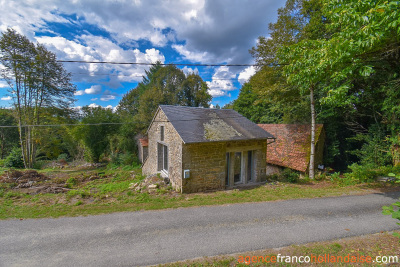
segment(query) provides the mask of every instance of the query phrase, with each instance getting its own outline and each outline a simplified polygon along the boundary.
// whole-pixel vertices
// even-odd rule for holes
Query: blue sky
[[[277,9],[285,4],[285,0],[125,0],[81,0],[70,1],[60,0],[14,1],[0,0],[0,5],[3,12],[0,18],[0,32],[12,28],[25,35],[32,41],[42,43],[61,60],[100,61],[154,63],[158,61],[165,63],[192,64],[250,64],[255,63],[247,50],[256,45],[258,35],[268,36],[268,23],[276,21]],[[122,96],[139,83],[149,66],[97,64],[65,63],[64,67],[72,74],[72,80],[77,86],[75,107],[88,105],[115,108]],[[211,67],[179,66],[185,73],[196,72],[208,83],[210,93],[213,97],[212,104],[223,105],[236,98],[242,85],[255,71],[253,67]],[[0,106],[9,107],[12,103],[7,86],[0,78]]]

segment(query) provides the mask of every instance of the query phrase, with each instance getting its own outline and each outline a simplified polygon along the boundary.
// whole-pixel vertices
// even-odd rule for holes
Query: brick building
[[[272,141],[275,137],[233,110],[160,105],[147,131],[148,155],[143,161],[142,169],[145,175],[160,174],[164,177],[168,177],[173,187],[182,193],[224,189],[240,184],[260,182],[266,180],[266,152],[268,140]]]

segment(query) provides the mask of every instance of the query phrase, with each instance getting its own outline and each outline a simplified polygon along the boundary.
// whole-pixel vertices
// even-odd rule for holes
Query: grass
[[[16,218],[20,219],[29,218],[39,218],[69,216],[82,216],[118,212],[200,206],[209,205],[217,205],[250,202],[274,201],[292,199],[325,197],[369,193],[388,189],[386,185],[370,184],[343,186],[337,183],[325,180],[321,181],[311,181],[304,180],[297,184],[286,183],[268,184],[250,189],[234,190],[189,194],[180,194],[168,188],[161,188],[152,193],[138,192],[129,188],[131,184],[140,182],[144,179],[140,169],[127,167],[121,168],[103,168],[94,169],[69,169],[65,170],[55,169],[48,169],[39,171],[49,177],[49,181],[44,181],[39,185],[63,184],[69,191],[62,193],[42,193],[36,194],[19,189],[10,189],[8,185],[0,182],[0,219],[7,219]]]
[[[226,255],[222,255],[178,262],[161,265],[158,266],[163,267],[194,266],[264,266],[272,265],[275,266],[299,266],[303,265],[312,266],[370,266],[374,263],[350,263],[346,262],[326,263],[322,262],[318,263],[293,263],[282,262],[270,264],[263,262],[268,255],[268,260],[278,256],[285,256],[283,261],[287,260],[287,256],[308,256],[315,255],[318,262],[318,256],[328,255],[337,257],[341,256],[344,261],[348,254],[350,261],[352,256],[358,257],[363,256],[365,257],[370,256],[371,260],[375,260],[377,256],[397,256],[400,263],[400,239],[389,233],[381,233],[330,241],[309,243],[304,245],[294,245],[277,249],[269,249]],[[384,260],[393,262],[394,258],[379,258],[379,260]],[[378,266],[385,266],[386,264],[374,264]]]

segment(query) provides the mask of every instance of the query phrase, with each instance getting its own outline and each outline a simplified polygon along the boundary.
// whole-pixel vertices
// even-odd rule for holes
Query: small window
[[[160,126],[160,141],[164,141],[164,126]]]

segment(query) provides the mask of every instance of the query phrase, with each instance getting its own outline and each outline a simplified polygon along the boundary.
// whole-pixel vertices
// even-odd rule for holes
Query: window
[[[158,171],[163,171],[168,172],[168,148],[167,146],[160,143],[158,143],[157,153],[158,155]]]
[[[226,153],[226,171],[225,175],[226,173],[225,182],[226,186],[229,186],[229,176],[230,160],[230,153]]]
[[[251,182],[255,182],[256,178],[255,172],[256,164],[255,159],[256,157],[255,150],[249,150],[245,151],[238,151],[230,152],[226,153],[226,158],[225,181],[225,186],[232,186],[236,184],[246,183]]]
[[[247,181],[253,181],[253,167],[254,163],[253,158],[253,151],[248,151],[248,155],[247,172]]]
[[[160,126],[160,141],[164,141],[164,126]]]

